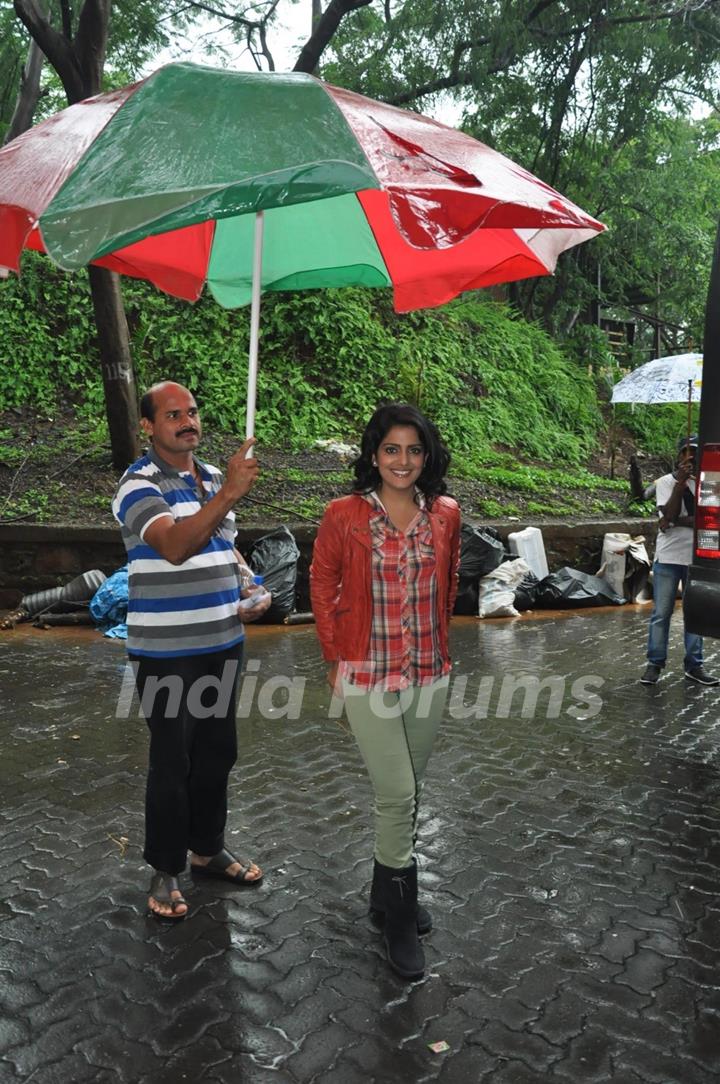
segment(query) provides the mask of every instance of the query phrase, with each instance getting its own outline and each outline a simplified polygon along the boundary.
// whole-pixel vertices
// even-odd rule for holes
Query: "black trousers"
[[[208,857],[223,850],[227,808],[227,786],[229,774],[237,755],[236,720],[236,693],[243,648],[242,643],[222,652],[172,658],[131,657],[141,708],[150,732],[149,762],[146,789],[144,858],[154,868],[175,875],[185,869],[188,849]]]

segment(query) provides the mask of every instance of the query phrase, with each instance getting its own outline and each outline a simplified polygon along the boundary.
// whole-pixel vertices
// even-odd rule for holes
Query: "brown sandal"
[[[247,879],[247,875],[251,870],[252,862],[240,860],[224,849],[203,865],[190,862],[192,875],[223,880],[240,887],[255,887],[261,884],[263,877],[262,873],[254,879]],[[238,873],[231,875],[226,872],[233,863],[238,863],[241,868]]]
[[[157,870],[153,874],[149,891],[149,895],[159,904],[169,906],[172,913],[166,914],[156,911],[149,907],[150,916],[162,921],[175,922],[185,919],[188,915],[187,902],[182,896],[174,898],[171,893],[180,890],[177,877]],[[176,913],[177,907],[184,905],[187,909],[181,913]]]

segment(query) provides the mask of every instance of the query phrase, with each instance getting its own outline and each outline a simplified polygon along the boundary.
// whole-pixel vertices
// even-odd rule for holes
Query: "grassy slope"
[[[594,374],[608,358],[586,334],[575,354],[564,352],[540,329],[517,318],[507,307],[478,295],[434,311],[396,316],[386,291],[343,290],[280,295],[264,301],[257,431],[263,452],[264,475],[246,516],[271,519],[273,506],[315,518],[328,498],[346,489],[350,474],[340,458],[311,451],[317,438],[356,441],[364,421],[382,398],[415,399],[436,422],[453,454],[452,487],[468,514],[484,519],[611,516],[628,511],[628,483],[609,480],[603,454],[612,439],[599,403],[604,391]],[[109,522],[108,500],[116,479],[109,458],[89,299],[84,276],[66,276],[38,257],[29,256],[22,278],[0,282],[0,520]],[[170,376],[197,390],[210,439],[205,448],[207,458],[221,464],[242,431],[248,329],[246,312],[226,313],[206,298],[193,307],[171,300],[141,283],[123,283],[139,385]],[[648,408],[622,417],[625,450],[631,448],[633,428],[650,453],[669,447],[682,427],[682,408]],[[616,472],[625,479],[626,465],[620,462]]]
[[[87,524],[113,523],[109,506],[117,477],[110,460],[108,445],[101,439],[103,429],[75,419],[68,413],[51,417],[31,412],[6,412],[0,416],[0,522],[57,522]],[[519,462],[508,453],[501,464],[479,469],[474,478],[451,471],[450,487],[467,515],[480,520],[502,520],[514,517],[539,523],[548,518],[607,518],[642,513],[641,506],[630,506],[627,482],[614,481],[583,469]],[[348,460],[334,453],[317,450],[291,452],[260,446],[259,455],[262,465],[262,477],[250,500],[239,507],[239,520],[247,522],[281,522],[296,519],[317,519],[328,499],[347,491],[351,476]],[[211,461],[221,465],[238,444],[240,438],[210,428],[202,452]]]

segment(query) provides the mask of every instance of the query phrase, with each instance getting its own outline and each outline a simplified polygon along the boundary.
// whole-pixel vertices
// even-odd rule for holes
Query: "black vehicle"
[[[719,228],[713,260],[706,309],[699,428],[695,516],[694,553],[683,601],[685,626],[688,631],[704,636],[720,637],[720,232]]]

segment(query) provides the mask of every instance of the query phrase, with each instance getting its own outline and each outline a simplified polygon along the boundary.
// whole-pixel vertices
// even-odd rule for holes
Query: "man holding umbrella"
[[[646,668],[640,680],[645,685],[656,685],[666,664],[670,621],[673,613],[679,585],[686,583],[687,569],[693,557],[693,533],[697,436],[681,437],[678,443],[678,455],[675,470],[656,481],[656,503],[660,518],[653,569],[653,591],[654,603],[649,625]],[[718,685],[720,680],[708,674],[703,667],[703,642],[700,636],[684,631],[685,656],[684,660],[685,678],[706,687]]]
[[[143,711],[151,735],[146,793],[144,858],[153,869],[148,903],[152,916],[171,921],[185,918],[188,910],[176,878],[185,868],[189,849],[193,875],[218,878],[239,887],[255,887],[262,881],[262,870],[251,861],[238,859],[224,848],[228,777],[236,756],[235,696],[245,636],[238,609],[241,596],[252,596],[252,575],[234,546],[235,530],[233,507],[252,488],[259,470],[256,458],[247,456],[255,439],[250,437],[229,460],[224,481],[220,471],[195,457],[202,433],[198,406],[189,390],[167,380],[150,388],[141,401],[142,427],[152,447],[124,473],[112,509],[121,526],[129,564],[128,648]],[[242,609],[243,621],[255,620],[267,609],[272,597],[265,591],[254,606]]]

